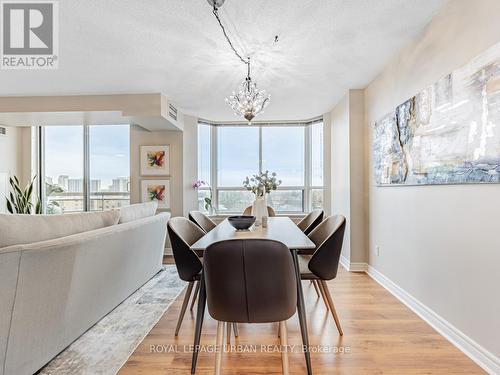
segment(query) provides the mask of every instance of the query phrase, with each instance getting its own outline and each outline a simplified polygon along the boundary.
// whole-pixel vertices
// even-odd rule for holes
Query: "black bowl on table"
[[[240,230],[246,230],[252,226],[256,219],[256,217],[254,216],[248,216],[243,215],[239,216],[231,216],[227,218],[229,222],[235,229]]]

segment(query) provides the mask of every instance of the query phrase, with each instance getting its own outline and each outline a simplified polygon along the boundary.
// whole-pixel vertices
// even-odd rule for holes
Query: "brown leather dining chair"
[[[198,256],[189,247],[206,234],[205,232],[195,224],[183,217],[174,217],[169,220],[167,225],[169,238],[170,238],[174,258],[179,277],[182,280],[188,282],[188,287],[186,291],[181,310],[178,320],[174,336],[178,335],[193,288],[194,282],[200,280],[200,273],[203,267],[202,263]],[[195,293],[193,299],[197,298]]]
[[[275,217],[276,215],[276,214],[273,208],[269,206],[267,206],[268,216],[271,217]],[[247,216],[251,215],[252,210],[252,206],[248,206],[244,211],[242,215],[245,216]]]
[[[342,337],[343,333],[340,323],[333,301],[326,282],[335,278],[337,274],[344,236],[346,221],[345,217],[341,215],[337,215],[328,217],[315,228],[308,236],[312,242],[316,243],[316,249],[312,256],[303,255],[299,255],[299,269],[302,280],[309,280],[316,281],[320,291],[332,315],[339,333]]]
[[[217,242],[206,248],[204,255],[204,275],[208,309],[210,316],[218,321],[217,330],[215,375],[221,374],[222,347],[224,332],[224,322],[243,323],[262,323],[279,322],[283,373],[288,375],[287,335],[286,322],[296,311],[297,299],[297,284],[292,256],[287,246],[278,241],[259,239],[242,239]]]
[[[321,223],[323,219],[324,214],[323,210],[319,209],[317,209],[312,211],[303,218],[297,225],[302,231],[303,233],[307,235]]]
[[[324,211],[320,209],[317,209],[312,211],[303,218],[297,225],[301,229],[303,233],[307,235],[321,223],[324,215]],[[321,295],[317,280],[311,280],[318,297]],[[327,302],[325,299],[325,305]]]
[[[207,233],[216,227],[216,223],[211,220],[208,216],[203,213],[199,211],[190,211],[188,216],[190,221],[191,221],[197,225]]]

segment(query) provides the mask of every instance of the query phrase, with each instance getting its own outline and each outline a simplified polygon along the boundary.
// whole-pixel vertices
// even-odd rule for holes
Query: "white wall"
[[[345,215],[347,222],[342,254],[347,260],[354,263],[365,262],[366,236],[366,220],[365,187],[365,142],[364,109],[364,90],[349,90],[331,111],[329,119],[329,127],[331,131],[331,181],[330,179],[332,213]]]
[[[498,289],[500,282],[500,239],[499,235],[500,185],[484,185],[375,187],[370,160],[369,175],[369,248],[367,259],[373,267],[472,339],[498,357],[500,356],[500,299]],[[434,19],[419,39],[401,52],[367,88],[365,93],[366,125],[370,131],[375,121],[401,103],[421,90],[470,60],[500,40],[500,0],[455,0],[449,2]],[[375,255],[375,245],[380,245],[380,256]]]
[[[182,179],[183,173],[182,162],[183,153],[182,132],[178,131],[149,131],[133,124],[130,129],[130,195],[131,203],[137,203],[141,201],[141,180],[146,179],[166,179],[170,180],[171,193],[170,196],[172,216],[179,216],[183,214],[183,198]],[[157,176],[148,176],[142,177],[140,174],[140,145],[170,145],[170,177]]]
[[[20,175],[22,168],[22,159],[20,151],[22,140],[22,136],[23,128],[13,127],[6,127],[6,135],[4,136],[0,135],[0,172],[5,172],[11,175]]]
[[[346,233],[343,245],[342,254],[348,261],[350,258],[350,196],[349,143],[349,97],[347,93],[334,108],[331,113],[329,126],[331,130],[331,207],[332,214],[342,214],[347,218],[346,229]]]
[[[197,179],[198,167],[197,153],[198,137],[198,118],[196,117],[184,115],[183,145],[183,213],[186,218],[190,210],[198,210],[198,200],[197,191],[192,187],[192,183]]]

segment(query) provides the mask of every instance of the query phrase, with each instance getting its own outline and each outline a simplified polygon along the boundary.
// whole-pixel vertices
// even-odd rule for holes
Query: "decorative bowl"
[[[232,216],[228,217],[228,222],[229,222],[231,226],[238,230],[246,230],[252,226],[256,219],[256,217],[254,216],[246,216],[242,215],[240,216]]]

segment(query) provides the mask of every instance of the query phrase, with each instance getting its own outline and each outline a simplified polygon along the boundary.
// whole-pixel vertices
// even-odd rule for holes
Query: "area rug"
[[[185,287],[186,283],[179,279],[174,265],[167,265],[159,273],[85,333],[38,372],[42,375],[112,375],[117,373],[137,347]]]

